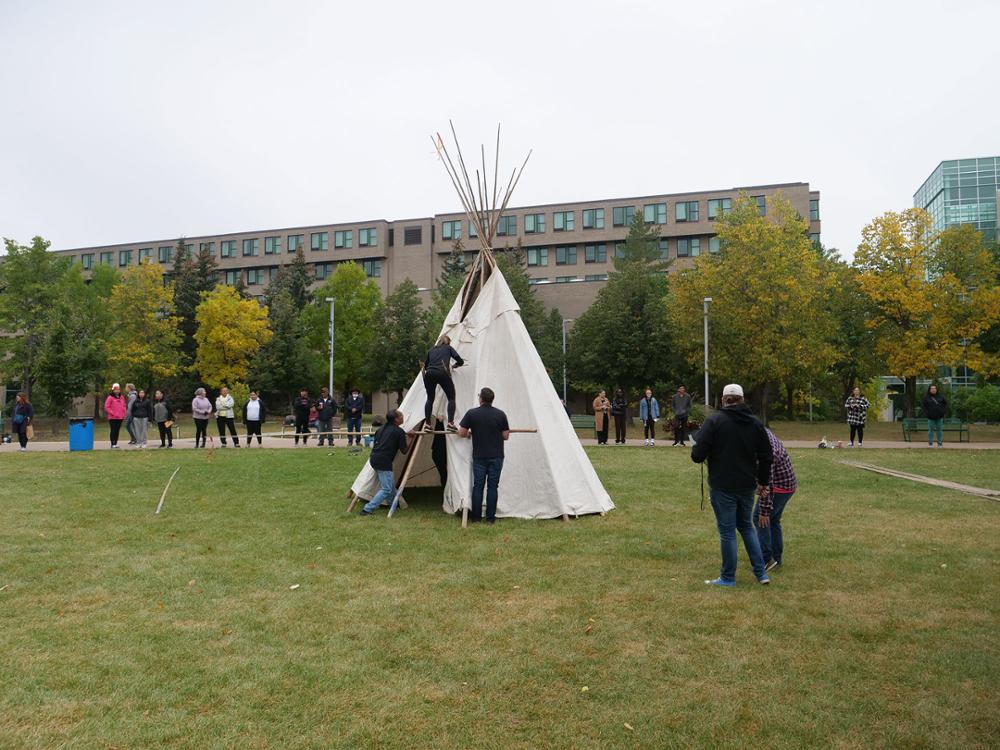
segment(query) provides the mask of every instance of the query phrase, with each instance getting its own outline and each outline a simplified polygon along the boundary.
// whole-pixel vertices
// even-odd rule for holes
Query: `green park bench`
[[[902,423],[904,441],[911,442],[915,433],[920,440],[926,438],[927,434],[928,422],[927,418],[903,418]],[[942,424],[942,433],[958,433],[960,442],[969,442],[970,438],[969,424],[958,418],[945,418]]]
[[[572,426],[575,430],[579,429],[590,430],[594,432],[594,436],[596,439],[596,421],[593,415],[581,414],[583,415],[572,415],[570,418]]]

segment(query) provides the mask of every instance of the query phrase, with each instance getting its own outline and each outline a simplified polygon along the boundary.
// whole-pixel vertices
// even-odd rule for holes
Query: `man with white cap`
[[[772,462],[772,448],[764,426],[752,413],[744,401],[743,388],[737,384],[725,385],[722,398],[723,408],[708,416],[698,434],[690,457],[697,463],[708,461],[710,495],[720,537],[722,564],[720,577],[704,582],[710,585],[731,587],[736,585],[735,577],[738,557],[737,530],[742,538],[758,582],[762,584],[769,583],[759,542],[752,520],[755,490],[767,486]]]

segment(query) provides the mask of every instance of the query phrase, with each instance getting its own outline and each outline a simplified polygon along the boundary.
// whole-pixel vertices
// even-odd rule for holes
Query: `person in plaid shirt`
[[[761,491],[754,511],[753,519],[762,553],[765,561],[765,570],[769,571],[782,564],[783,540],[781,521],[784,510],[797,488],[797,479],[789,455],[781,442],[770,429],[766,429],[773,453],[773,461],[771,465],[768,486]]]
[[[845,407],[847,414],[847,421],[850,428],[850,447],[854,447],[856,436],[858,448],[862,445],[867,412],[870,406],[870,402],[862,395],[859,387],[855,387],[845,403]]]

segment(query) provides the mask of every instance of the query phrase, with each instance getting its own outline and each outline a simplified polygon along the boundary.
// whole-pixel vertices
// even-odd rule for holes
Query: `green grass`
[[[711,510],[699,511],[699,471],[682,452],[595,448],[588,451],[619,508],[607,516],[544,522],[509,521],[463,531],[432,497],[410,494],[411,507],[392,520],[345,515],[344,494],[362,459],[312,448],[303,450],[0,455],[5,491],[0,510],[0,740],[2,748],[370,748],[686,748],[691,747],[988,748],[1000,737],[1000,600],[996,594],[1000,504],[843,467],[841,451],[792,450],[802,488],[786,510],[786,562],[769,589],[755,585],[742,552],[736,590],[708,590],[701,581],[718,573],[718,544]],[[998,484],[999,461],[967,450],[925,454],[870,450],[865,461]],[[175,466],[181,466],[161,516],[152,514],[163,486]]]

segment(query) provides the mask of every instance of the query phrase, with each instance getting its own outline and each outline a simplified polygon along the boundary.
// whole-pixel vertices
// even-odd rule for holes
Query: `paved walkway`
[[[933,450],[921,442],[887,441],[868,441],[863,448],[844,448],[839,450],[844,453],[861,454],[870,449],[900,449]],[[296,446],[292,438],[263,437],[263,448],[317,450],[316,438],[310,439],[309,444]],[[29,452],[36,451],[51,452],[68,451],[68,441],[37,441],[29,443]],[[1000,443],[968,443],[946,442],[943,447],[947,449],[1000,450]],[[791,440],[783,442],[786,447],[795,449],[816,448],[818,441]],[[626,446],[611,444],[604,447],[609,450],[631,447],[644,448],[642,439],[627,440]],[[194,438],[174,439],[175,449],[194,449]],[[655,449],[688,450],[679,446],[673,447],[670,442],[657,441]],[[0,447],[0,453],[17,452],[18,447],[16,441]],[[347,451],[346,439],[338,439],[335,444],[335,451]],[[583,446],[597,446],[596,439],[585,438],[580,440]],[[120,444],[120,452],[141,450],[134,446]],[[96,450],[111,450],[107,442],[95,443]],[[146,450],[159,450],[159,442],[151,443]],[[213,444],[216,449],[221,449],[220,443],[216,437]],[[241,436],[241,450],[246,448]],[[325,444],[322,450],[331,450]],[[258,449],[255,442],[251,449]],[[232,450],[230,438],[230,447],[225,450]]]

